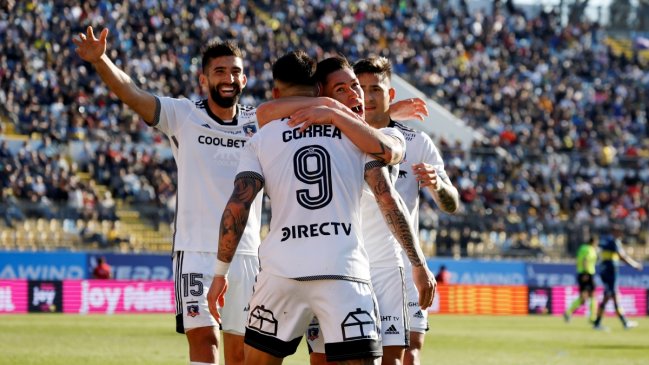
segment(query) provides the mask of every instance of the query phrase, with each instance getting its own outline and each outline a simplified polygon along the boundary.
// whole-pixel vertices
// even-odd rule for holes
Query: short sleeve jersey
[[[259,253],[261,269],[277,276],[303,280],[332,279],[369,280],[370,276],[368,258],[362,242],[360,223],[360,202],[366,164],[370,166],[377,163],[368,155],[363,153],[334,125],[313,125],[303,132],[299,132],[299,128],[290,128],[284,119],[271,122],[256,134],[246,146],[240,162],[238,176],[249,173],[264,180],[266,193],[270,196],[272,217],[269,232],[260,246]]]
[[[233,190],[233,184],[241,153],[250,138],[257,131],[256,108],[239,105],[237,114],[231,122],[223,122],[208,109],[206,100],[195,102],[185,99],[158,97],[159,109],[153,125],[167,135],[171,142],[174,156],[178,170],[178,187],[173,242],[175,251],[217,252],[220,221],[223,210]],[[260,239],[261,203],[263,194],[259,194],[251,207],[249,219],[237,252],[241,254],[257,255]]]
[[[361,201],[361,212],[363,238],[370,261],[370,267],[403,267],[402,249],[400,244],[394,236],[388,226],[381,212],[374,195],[367,183],[365,183],[363,189],[363,193]],[[405,147],[405,143],[404,138],[400,131],[394,128],[382,128],[381,132],[387,135],[397,138],[401,144]],[[387,166],[390,173],[390,177],[393,187],[396,182],[399,170],[399,165]]]
[[[576,269],[578,273],[587,273],[593,275],[596,273],[596,266],[598,257],[597,254],[597,249],[590,244],[582,244],[579,248],[576,257]]]
[[[410,212],[414,227],[416,232],[418,232],[419,215],[419,185],[410,167],[414,164],[423,162],[432,165],[435,169],[439,178],[447,178],[447,174],[444,167],[444,163],[441,154],[429,136],[420,131],[416,131],[402,124],[391,121],[390,125],[400,131],[404,135],[406,146],[406,154],[404,159],[400,165],[400,169],[396,185],[397,190],[407,206]]]

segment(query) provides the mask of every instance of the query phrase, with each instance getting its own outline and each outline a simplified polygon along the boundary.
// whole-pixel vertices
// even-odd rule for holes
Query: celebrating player
[[[406,156],[400,166],[399,178],[396,183],[396,187],[408,208],[415,228],[418,233],[419,213],[419,189],[426,187],[431,193],[437,204],[444,212],[455,213],[459,205],[459,195],[445,171],[443,160],[437,148],[428,135],[414,130],[394,121],[390,117],[390,104],[395,96],[395,92],[391,85],[391,65],[389,60],[383,57],[361,59],[354,64],[354,71],[364,92],[365,108],[365,120],[372,126],[376,128],[394,127],[402,132],[406,140]],[[403,363],[408,365],[420,363],[419,355],[424,343],[425,333],[428,329],[427,312],[418,305],[418,292],[413,284],[410,262],[404,258],[405,270],[405,282],[407,287],[408,311],[410,326],[410,345],[405,351]]]
[[[213,223],[219,221],[227,200],[232,191],[231,183],[235,175],[240,153],[249,136],[257,130],[255,108],[239,105],[238,100],[247,80],[243,72],[242,53],[234,43],[216,43],[208,45],[202,55],[202,73],[199,80],[208,97],[198,102],[181,99],[156,96],[142,90],[134,84],[133,80],[115,65],[106,54],[107,29],[103,30],[97,40],[90,26],[86,32],[74,40],[79,56],[92,64],[99,75],[116,96],[141,116],[148,125],[156,127],[169,137],[178,169],[178,193],[176,218],[174,223],[173,266],[176,294],[176,330],[186,335],[189,345],[190,364],[219,364],[217,320],[209,313],[205,288],[211,284],[216,262],[216,250],[213,239],[219,235],[219,228]],[[222,308],[221,326],[223,330],[225,360],[228,365],[242,364],[243,359],[243,337],[247,315],[247,305],[259,267],[257,251],[260,242],[261,194],[251,204],[250,214],[238,250],[234,256],[230,279],[233,287],[225,298],[226,306]]]

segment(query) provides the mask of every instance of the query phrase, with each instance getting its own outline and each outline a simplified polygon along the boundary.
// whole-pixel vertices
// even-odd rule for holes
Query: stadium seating
[[[204,1],[151,2],[152,9],[137,2],[128,5],[102,3],[95,9],[63,3],[16,3],[0,20],[0,187],[4,191],[0,200],[0,243],[3,250],[110,249],[125,251],[169,251],[176,169],[164,136],[147,126],[108,92],[90,66],[77,57],[70,38],[90,25],[110,28],[109,51],[112,58],[144,89],[162,95],[199,98],[197,79],[200,48],[209,38],[235,39],[244,50],[249,81],[241,102],[255,105],[268,98],[271,82],[270,63],[284,51],[301,46],[318,59],[341,52],[353,60],[373,54],[389,56],[396,72],[488,138],[469,149],[457,151],[453,142],[432,137],[443,152],[449,174],[462,195],[463,208],[457,217],[449,217],[422,206],[422,237],[427,253],[453,256],[567,258],[586,235],[617,223],[628,227],[631,250],[638,258],[646,257],[649,240],[649,140],[647,100],[649,75],[646,51],[636,52],[627,38],[609,36],[603,27],[589,22],[561,25],[558,14],[543,11],[532,16],[503,7],[474,11],[440,2],[312,2],[302,8],[291,2],[247,2],[248,7]],[[113,235],[125,239],[116,245],[105,245],[99,235],[91,242],[79,235],[83,228],[106,237],[114,225]],[[36,176],[43,176],[46,194],[37,193]],[[195,14],[190,22],[183,14]]]

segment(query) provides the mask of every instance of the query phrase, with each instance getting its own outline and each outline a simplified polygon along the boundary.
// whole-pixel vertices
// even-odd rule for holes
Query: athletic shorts
[[[398,346],[407,347],[409,344],[408,327],[408,315],[405,298],[405,289],[403,272],[403,268],[397,267],[384,267],[380,268],[372,268],[371,272],[372,284],[377,300],[381,317],[381,329],[383,346]],[[324,344],[321,336],[312,336],[319,331],[318,319],[314,318],[309,326],[307,333],[307,340],[310,352],[324,353]]]
[[[577,280],[579,287],[579,291],[582,292],[586,292],[591,293],[593,292],[595,287],[594,282],[594,278],[592,274],[586,273],[578,273],[577,276]]]
[[[612,269],[606,269],[601,272],[600,275],[604,288],[604,294],[613,295],[617,294],[618,288],[618,276],[616,271]]]
[[[407,301],[408,317],[410,330],[411,332],[424,333],[429,330],[428,319],[428,310],[422,310],[419,305],[419,294],[413,280],[412,267],[407,263],[404,272]]]
[[[217,258],[215,253],[180,251],[175,251],[173,258],[173,266],[175,286],[176,308],[176,331],[181,334],[191,329],[201,327],[218,326],[218,322],[210,315],[207,300],[207,293],[213,280]],[[228,289],[225,295],[225,306],[219,309],[222,321],[221,327],[225,332],[244,335],[248,311],[248,301],[252,293],[255,277],[259,270],[258,256],[235,254],[228,275]]]
[[[250,304],[250,313],[245,335],[245,343],[259,350],[277,357],[283,358],[294,353],[314,316],[320,319],[323,331],[317,335],[324,337],[325,351],[328,361],[339,361],[383,356],[377,303],[371,285],[363,282],[343,280],[315,280],[303,281],[275,276],[261,270],[257,278]]]

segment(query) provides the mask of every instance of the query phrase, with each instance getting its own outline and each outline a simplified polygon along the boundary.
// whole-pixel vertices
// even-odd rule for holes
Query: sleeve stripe
[[[367,163],[366,162],[365,169],[366,171],[377,167],[382,167],[387,166],[385,163],[377,160],[375,160]]]
[[[156,105],[155,110],[154,117],[151,125],[149,126],[153,127],[157,126],[159,124],[161,111],[161,103],[158,97],[159,96],[154,96]]]
[[[265,183],[265,180],[263,176],[256,172],[250,171],[243,171],[245,172],[241,172],[236,175],[235,180],[241,178],[250,178],[258,180],[263,184]]]

